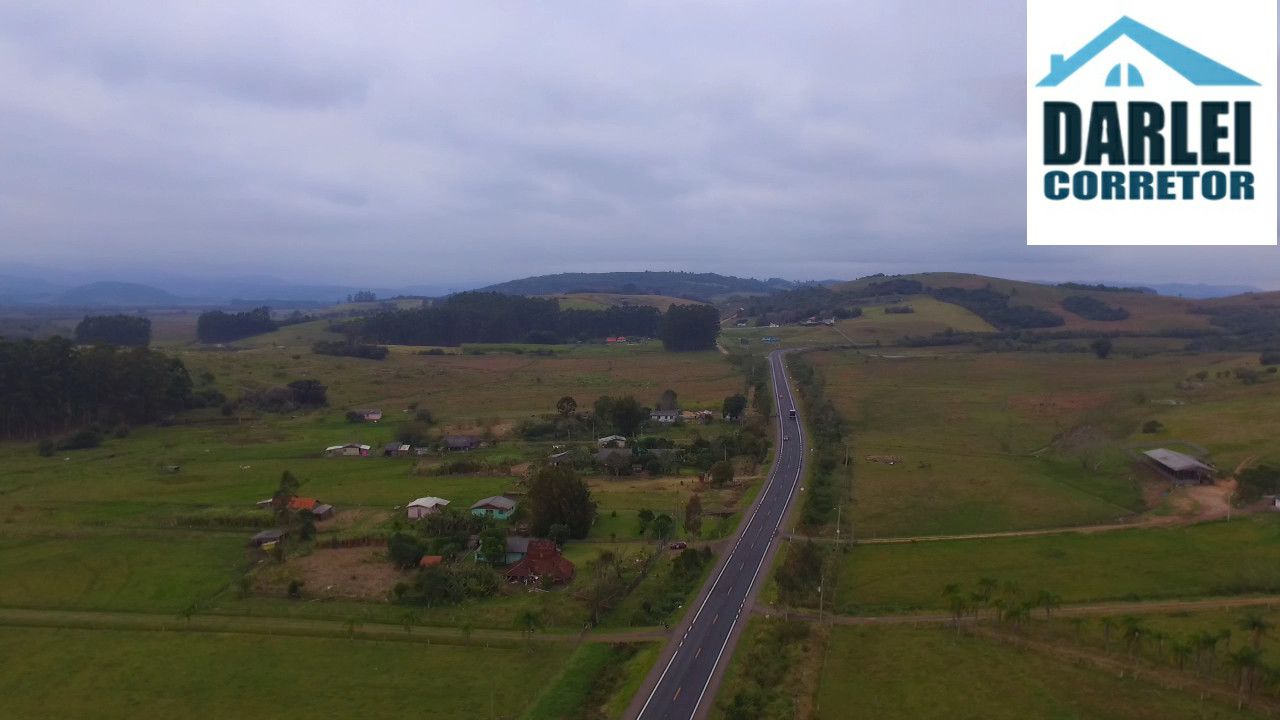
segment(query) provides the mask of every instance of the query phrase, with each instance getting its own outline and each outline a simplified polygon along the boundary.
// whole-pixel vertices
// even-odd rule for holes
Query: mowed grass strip
[[[1024,720],[1031,717],[1061,720],[1214,720],[1221,718],[1251,718],[1259,716],[1198,699],[1194,694],[1167,690],[1162,687],[968,636],[956,636],[949,628],[867,628],[835,627],[832,634],[817,699],[817,717],[878,720],[951,720],[955,718],[981,718],[985,720]]]
[[[1028,598],[1043,590],[1058,594],[1064,603],[1215,596],[1280,591],[1280,518],[1269,515],[1181,527],[1138,529],[1098,533],[856,546],[842,556],[842,583],[836,605],[841,612],[864,615],[922,610],[945,610],[944,586],[955,582],[972,591],[983,577],[1016,584]]]
[[[278,636],[265,643],[260,636],[55,629],[6,628],[0,634],[0,692],[6,718],[70,718],[131,719],[140,716],[174,718],[280,718],[281,714],[335,718],[517,718],[568,657],[571,649],[552,642],[517,648],[490,648]]]

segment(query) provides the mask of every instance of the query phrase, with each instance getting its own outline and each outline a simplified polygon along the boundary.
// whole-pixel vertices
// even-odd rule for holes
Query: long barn
[[[1163,448],[1159,448],[1143,452],[1144,456],[1158,469],[1179,484],[1212,484],[1217,473],[1216,469],[1191,456],[1175,451]]]

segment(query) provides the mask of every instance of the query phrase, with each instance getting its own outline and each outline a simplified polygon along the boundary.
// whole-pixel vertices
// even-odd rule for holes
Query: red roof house
[[[294,497],[290,498],[288,508],[295,511],[308,510],[314,510],[317,504],[317,499],[294,496]]]
[[[573,578],[575,571],[574,564],[562,556],[559,549],[552,540],[530,540],[525,556],[504,573],[508,579],[527,583],[539,581],[545,577],[556,583],[565,583]]]
[[[419,566],[422,568],[426,568],[441,565],[443,561],[443,557],[438,555],[425,555],[420,559]]]

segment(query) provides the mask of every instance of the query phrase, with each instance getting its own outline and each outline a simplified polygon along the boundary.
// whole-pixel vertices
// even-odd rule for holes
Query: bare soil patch
[[[291,580],[301,580],[303,596],[311,598],[375,601],[386,601],[393,587],[404,577],[387,559],[385,549],[377,547],[352,548],[317,550],[307,555],[291,558],[281,565],[264,565],[255,575],[255,592],[284,596]]]

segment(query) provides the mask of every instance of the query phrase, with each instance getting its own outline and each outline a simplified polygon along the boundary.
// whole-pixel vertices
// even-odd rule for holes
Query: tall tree
[[[570,396],[564,396],[557,402],[556,407],[557,412],[563,417],[567,418],[575,414],[578,406],[576,400]]]
[[[586,537],[594,520],[597,507],[585,482],[568,466],[548,466],[540,469],[535,475],[529,489],[529,503],[531,507],[531,523],[534,534],[546,537],[554,524],[568,525],[570,537],[577,539]]]
[[[736,420],[740,419],[748,404],[747,398],[741,394],[737,394],[725,398],[722,404],[722,413],[724,417],[732,420]]]
[[[703,511],[701,499],[699,493],[694,493],[689,499],[686,504],[685,511],[684,525],[686,532],[695,537],[700,535]]]
[[[671,389],[667,389],[662,394],[657,404],[656,409],[669,411],[678,409],[678,404],[677,393]]]

